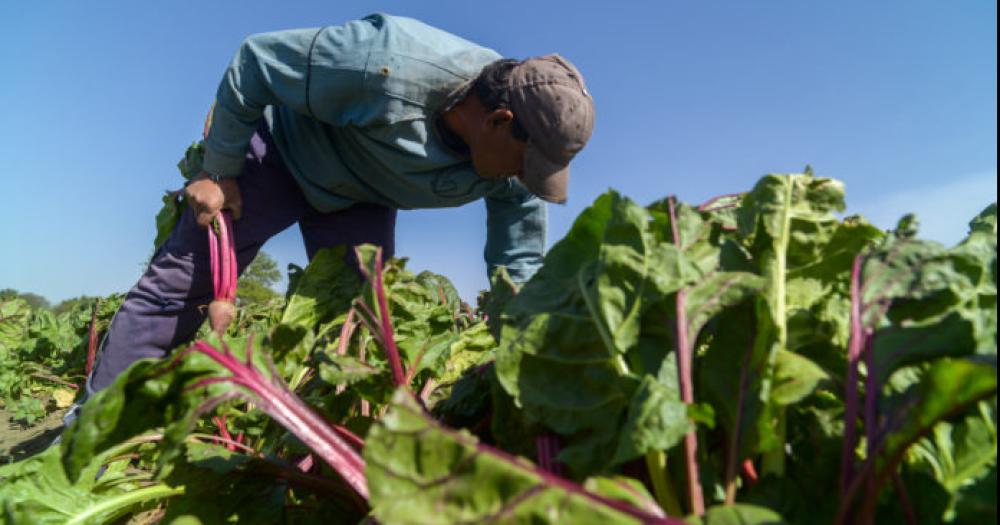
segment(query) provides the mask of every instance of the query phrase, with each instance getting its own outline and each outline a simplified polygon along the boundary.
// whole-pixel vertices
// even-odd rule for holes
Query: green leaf
[[[0,468],[0,507],[4,511],[3,523],[16,524],[43,524],[82,525],[110,523],[141,505],[170,498],[184,492],[184,487],[160,483],[149,484],[149,477],[141,475],[126,478],[122,473],[127,461],[119,461],[108,466],[101,479],[97,481],[96,470],[104,464],[108,454],[94,457],[77,482],[71,482],[62,468],[58,447],[51,447],[42,453],[18,463]]]
[[[178,169],[184,178],[190,180],[201,172],[203,164],[205,152],[204,141],[197,141],[188,146],[185,151],[184,156],[177,164]]]
[[[166,191],[162,199],[163,205],[157,214],[155,219],[156,227],[156,236],[154,240],[154,251],[158,250],[169,237],[180,218],[183,212],[185,203],[181,193],[173,191]]]
[[[798,402],[814,391],[819,382],[829,377],[817,364],[793,352],[783,351],[778,354],[776,359],[771,396],[771,401],[780,406],[787,406]]]
[[[332,385],[343,385],[348,386],[369,379],[382,373],[383,371],[352,356],[340,355],[324,355],[318,366],[319,374],[322,380]]]
[[[478,299],[478,308],[486,317],[490,332],[499,343],[502,324],[502,313],[507,304],[516,296],[520,288],[510,277],[505,267],[499,266],[490,277],[490,290],[482,292]]]
[[[783,406],[808,396],[824,375],[814,359],[836,365],[846,343],[846,324],[849,302],[837,299],[847,293],[845,282],[855,255],[879,236],[878,231],[857,217],[841,222],[835,214],[844,209],[844,191],[842,182],[807,174],[767,175],[745,196],[738,214],[739,233],[765,283],[763,292],[756,300],[754,342],[748,349],[745,341],[738,341],[737,347],[743,349],[741,381],[746,387],[736,398],[745,405],[741,410],[727,409],[725,413],[751,419],[745,423],[723,425],[743,429],[739,435],[739,451],[766,453],[763,472],[783,475],[785,466],[786,416]],[[808,374],[790,382],[789,370]],[[780,367],[778,358],[786,360]]]
[[[967,489],[988,476],[991,470],[995,472],[997,453],[997,437],[994,411],[990,403],[980,402],[977,411],[958,421],[937,423],[931,433],[914,445],[910,454],[915,464],[924,466],[950,495],[947,518],[951,519],[962,499],[966,498],[969,493]]]
[[[994,202],[988,206],[969,223],[970,232],[980,232],[996,236],[997,232],[997,203]]]
[[[779,514],[769,509],[745,504],[735,504],[737,505],[716,506],[706,509],[705,515],[700,517],[696,516],[687,517],[685,521],[691,525],[782,525],[786,523]]]
[[[595,477],[587,478],[583,485],[587,491],[629,504],[654,516],[664,516],[663,511],[643,484],[637,480],[622,476],[613,477]]]
[[[329,325],[345,316],[350,307],[351,302],[360,290],[360,281],[356,272],[347,266],[345,259],[345,247],[321,249],[316,253],[302,274],[296,280],[296,286],[290,294],[280,322],[291,330],[319,330],[322,325]]]
[[[903,393],[890,399],[889,404],[892,408],[887,417],[892,423],[884,439],[884,445],[879,455],[883,462],[882,470],[895,467],[909,446],[931,432],[937,423],[957,415],[964,409],[996,394],[996,363],[983,360],[943,358],[933,362],[923,374],[919,382]]]
[[[667,450],[680,441],[690,429],[686,405],[678,399],[676,391],[669,389],[650,376],[645,376],[631,400],[628,410],[628,417],[623,427],[614,460],[615,463],[624,462],[651,450]]]
[[[677,442],[677,431],[689,429],[687,410],[681,410],[673,355],[679,290],[686,289],[686,299],[680,303],[688,320],[683,329],[693,342],[709,319],[758,290],[761,280],[745,272],[719,272],[718,225],[686,205],[674,206],[676,225],[670,215],[670,201],[658,202],[645,209],[613,192],[607,192],[579,216],[567,236],[551,249],[542,268],[506,307],[500,348],[497,353],[497,373],[502,385],[524,409],[529,418],[568,438],[559,457],[578,475],[587,475]],[[676,229],[680,238],[676,243],[670,232]]]
[[[275,474],[280,472],[285,478],[294,477],[293,467],[280,465],[276,461],[230,452],[221,446],[192,442],[184,444],[185,453],[179,458],[166,481],[172,484],[186,486],[185,494],[170,500],[161,521],[168,524],[182,519],[196,519],[202,523],[232,523],[265,525],[282,522],[289,489],[288,482]]]
[[[166,427],[159,462],[163,474],[168,473],[173,460],[181,453],[180,445],[202,414],[202,405],[208,400],[233,393],[236,387],[230,383],[216,383],[203,388],[188,388],[206,378],[227,375],[223,367],[201,353],[190,353],[182,359],[164,360],[145,359],[137,361],[118,376],[112,384],[94,395],[81,407],[78,419],[65,430],[59,445],[66,474],[74,482],[80,478],[84,469],[94,458],[110,448],[132,437],[160,427]],[[254,359],[258,362],[263,360],[258,343],[254,347]],[[245,349],[245,342],[235,339],[230,341],[234,348]]]
[[[513,457],[481,444],[467,432],[450,430],[440,426],[425,414],[415,399],[400,389],[394,397],[390,410],[371,430],[364,450],[373,516],[383,523],[551,523],[597,524],[641,523],[643,517],[653,517],[622,502],[613,507],[610,500],[604,500],[565,480],[560,481],[522,459]]]

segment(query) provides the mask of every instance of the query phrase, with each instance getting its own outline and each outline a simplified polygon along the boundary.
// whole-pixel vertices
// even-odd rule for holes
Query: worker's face
[[[499,109],[488,113],[479,128],[475,140],[469,141],[470,152],[474,168],[479,175],[485,178],[501,178],[513,176],[523,177],[523,163],[525,150],[527,143],[514,138],[511,132],[511,127],[513,120],[513,115],[511,111],[506,109]]]

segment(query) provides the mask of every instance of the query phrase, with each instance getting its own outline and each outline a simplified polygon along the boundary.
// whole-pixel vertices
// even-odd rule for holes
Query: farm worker
[[[194,337],[213,293],[205,228],[222,208],[233,211],[238,267],[243,271],[267,239],[298,222],[309,259],[321,248],[368,243],[382,246],[386,257],[393,255],[396,209],[452,207],[484,199],[487,212],[485,256],[488,272],[503,265],[515,281],[526,281],[540,265],[545,243],[547,202],[562,203],[566,200],[570,161],[588,142],[594,122],[594,105],[579,71],[565,59],[555,54],[520,61],[504,59],[494,51],[410,18],[376,14],[341,26],[272,32],[250,36],[243,42],[222,78],[207,128],[203,171],[185,189],[189,207],[114,317],[87,387],[91,393],[112,384],[114,378],[139,358],[160,357]]]

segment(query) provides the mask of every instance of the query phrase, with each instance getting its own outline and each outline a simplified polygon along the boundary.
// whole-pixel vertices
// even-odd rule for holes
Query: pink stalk
[[[331,426],[336,433],[356,450],[360,452],[364,447],[364,440],[352,432],[347,428],[341,425],[335,425],[337,424]]]
[[[686,317],[686,290],[682,288],[676,294],[675,308],[676,312],[675,332],[677,344],[677,353],[678,371],[682,401],[689,406],[693,403],[692,360],[692,349],[688,339],[688,325]],[[703,515],[705,510],[702,489],[700,483],[697,459],[697,431],[693,429],[685,435],[685,465],[687,477],[688,500],[691,512],[699,516]],[[673,240],[678,249],[683,249],[679,234],[674,202],[672,196],[668,201],[668,206],[671,222]]]
[[[218,221],[219,227],[219,247],[221,259],[220,278],[220,290],[217,299],[225,300],[229,299],[228,294],[232,286],[231,279],[231,267],[233,263],[231,256],[231,241],[229,228],[229,224],[225,219],[228,213],[224,212],[220,212]]]
[[[407,386],[406,377],[404,373],[399,352],[394,339],[392,323],[382,277],[383,266],[382,261],[382,250],[380,246],[376,249],[375,260],[375,275],[373,276],[362,266],[361,271],[370,282],[375,291],[381,318],[381,334],[396,386]],[[358,260],[361,260],[360,253],[358,253]]]
[[[343,325],[342,324],[338,342],[337,355],[346,355],[348,348],[350,339],[353,334],[354,329],[356,325],[354,321],[355,309],[352,307],[349,311]]]
[[[233,237],[234,230],[231,213],[224,210],[221,214],[229,236],[228,243],[223,244],[223,248],[228,249],[229,269],[228,280],[229,278],[229,287],[223,290],[224,295],[227,300],[235,303],[238,277],[238,265],[235,248],[235,240]]]
[[[228,382],[241,387],[253,394],[259,407],[308,446],[322,459],[336,471],[359,496],[367,501],[369,492],[364,474],[365,463],[359,454],[326,422],[279,382],[279,378],[267,378],[259,372],[249,359],[244,364],[238,360],[224,343],[222,352],[200,339],[188,350],[203,353],[230,371],[232,376],[209,378],[199,381],[192,387],[201,387],[220,382]],[[251,352],[252,340],[248,345],[248,356]]]
[[[750,365],[750,358],[753,351],[752,347],[745,353],[740,372],[740,382],[737,396],[735,422],[730,438],[725,477],[726,488],[725,497],[725,505],[731,505],[735,503],[736,489],[736,471],[738,460],[744,402],[748,380],[748,372]],[[749,465],[750,469],[753,469],[752,459],[746,459],[744,466]],[[752,481],[758,480],[755,470],[752,476]]]
[[[349,311],[344,323],[341,328],[338,340],[338,347],[336,351],[336,355],[346,355],[349,346],[349,342],[356,325],[353,319],[356,310],[352,307]],[[340,394],[346,390],[346,385],[341,384],[336,386],[336,393]]]
[[[419,399],[426,405],[429,400],[430,396],[433,392],[437,385],[436,381],[432,378],[428,378],[421,389],[419,395]]]
[[[550,433],[542,433],[536,437],[536,445],[537,461],[539,468],[556,475],[563,475],[561,466],[556,457],[559,452],[559,442],[558,437]]]
[[[98,336],[97,331],[97,312],[100,305],[100,300],[98,299],[93,306],[91,320],[89,329],[88,350],[85,368],[85,374],[89,377],[92,371],[96,356]]]
[[[233,238],[232,236],[233,228],[231,216],[228,211],[221,211],[208,229],[209,255],[213,284],[213,301],[209,304],[208,313],[212,328],[221,336],[235,317],[235,303],[238,271]],[[214,231],[217,226],[218,234]]]
[[[213,423],[217,426],[221,437],[229,442],[226,446],[230,451],[235,451],[236,447],[232,443],[234,442],[232,437],[228,430],[226,423],[226,416],[216,416],[212,418]]]
[[[865,345],[863,351],[866,365],[865,392],[864,421],[866,436],[867,450],[873,450],[876,446],[878,425],[877,418],[877,402],[879,389],[876,383],[877,377],[877,371],[875,367],[874,353],[872,349],[873,338],[872,329],[864,329],[864,336]]]
[[[848,349],[848,367],[845,385],[845,421],[841,468],[840,484],[842,495],[845,494],[853,479],[854,453],[857,443],[857,435],[856,424],[858,412],[858,365],[865,342],[864,331],[862,325],[862,298],[860,294],[861,271],[863,260],[860,254],[853,259],[850,288],[851,294],[851,309],[850,318],[851,332]]]
[[[221,289],[221,273],[219,270],[219,262],[220,264],[219,254],[218,237],[215,231],[214,225],[210,225],[208,230],[210,265],[213,281],[213,298],[219,298]]]
[[[307,454],[302,460],[298,462],[296,466],[300,471],[305,473],[310,471],[314,465],[314,458],[312,454]]]

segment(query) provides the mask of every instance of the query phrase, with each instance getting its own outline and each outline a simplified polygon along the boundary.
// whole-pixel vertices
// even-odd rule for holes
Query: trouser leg
[[[139,282],[129,291],[123,304],[113,319],[103,343],[99,359],[89,381],[90,390],[98,391],[111,384],[118,375],[139,358],[161,358],[175,347],[189,342],[205,319],[208,303],[213,299],[206,230],[198,226],[190,210],[186,210],[169,238],[156,254]],[[263,126],[253,137],[244,170],[238,180],[243,204],[243,217],[234,223],[234,238],[239,271],[245,269],[265,241],[297,221],[308,207],[300,189],[285,166]]]
[[[310,261],[319,249],[343,245],[347,246],[347,261],[349,266],[356,267],[355,246],[367,243],[382,246],[384,260],[394,255],[394,235],[397,210],[376,204],[366,203],[359,203],[345,210],[334,212],[322,213],[310,208],[300,219],[299,224],[308,256]]]

